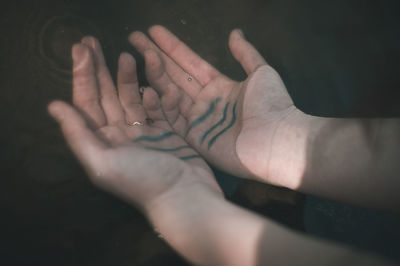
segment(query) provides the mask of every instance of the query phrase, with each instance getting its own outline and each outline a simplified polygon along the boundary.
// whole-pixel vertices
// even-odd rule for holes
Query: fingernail
[[[78,61],[85,57],[86,49],[83,45],[79,44],[74,44],[72,50],[72,57],[74,61]]]
[[[240,29],[237,29],[237,31],[242,38],[245,38],[244,32]]]
[[[81,41],[82,44],[93,49],[97,49],[95,48],[99,45],[97,41],[96,43],[96,38],[92,36],[88,35],[88,36],[83,37]]]

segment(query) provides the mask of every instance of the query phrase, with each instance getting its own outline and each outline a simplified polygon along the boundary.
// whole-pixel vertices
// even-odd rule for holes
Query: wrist
[[[214,233],[212,229],[208,231],[204,229],[208,224],[212,225],[215,224],[216,216],[224,210],[227,203],[222,194],[216,191],[212,188],[203,184],[194,183],[191,185],[186,185],[181,189],[178,188],[174,191],[169,191],[147,206],[145,215],[157,234],[162,238],[172,247],[188,260],[197,264],[205,264],[200,262],[204,259],[202,254],[205,249],[210,255],[213,251],[212,245],[207,244],[204,238],[208,238]]]
[[[224,200],[223,192],[215,185],[216,183],[212,181],[214,177],[210,177],[211,173],[201,168],[193,168],[191,167],[183,171],[182,176],[179,181],[166,191],[146,203],[143,207],[145,216],[152,222],[158,219],[160,214],[161,214],[167,209],[171,208],[171,206],[180,205],[181,208],[190,208],[190,205],[193,200],[194,196],[199,197],[199,199],[205,198],[221,200]]]
[[[296,108],[283,119],[278,126],[271,142],[268,170],[268,176],[269,182],[276,185],[294,189],[298,188],[307,170],[308,154],[309,149],[313,142],[313,139],[323,123],[324,119],[306,114],[300,110]]]
[[[189,261],[196,265],[253,265],[254,255],[257,248],[259,237],[265,225],[265,221],[259,217],[240,208],[225,200],[220,193],[216,193],[211,187],[202,185],[194,185],[186,188],[185,192],[174,193],[167,196],[152,206],[147,213],[148,218],[159,235],[178,252]]]

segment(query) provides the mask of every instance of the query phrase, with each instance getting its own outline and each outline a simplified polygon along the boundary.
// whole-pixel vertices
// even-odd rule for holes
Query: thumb
[[[62,101],[54,101],[48,105],[48,110],[50,114],[59,124],[63,134],[68,144],[79,160],[90,173],[91,169],[95,169],[95,166],[100,166],[98,161],[99,157],[106,148],[106,144],[101,141],[88,126],[81,114],[72,106]]]
[[[260,66],[268,64],[263,57],[259,53],[244,37],[243,31],[236,29],[231,32],[229,39],[229,46],[232,53],[235,59],[240,63],[247,74],[251,73]]]

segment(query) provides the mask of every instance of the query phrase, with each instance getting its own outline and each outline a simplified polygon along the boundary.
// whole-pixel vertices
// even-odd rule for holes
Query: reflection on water
[[[71,65],[72,63],[70,53],[72,44],[80,41],[82,37],[89,34],[101,37],[95,25],[88,20],[77,16],[64,16],[60,17],[53,17],[47,20],[41,27],[37,27],[38,20],[34,20],[32,24],[30,20],[28,21],[32,28],[30,30],[29,43],[30,53],[38,55],[37,61],[33,63],[40,67],[44,68],[36,71],[39,73],[45,73],[51,77],[54,77],[57,81],[71,83]]]

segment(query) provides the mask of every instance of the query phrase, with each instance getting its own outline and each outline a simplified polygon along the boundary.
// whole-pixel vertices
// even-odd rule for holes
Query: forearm
[[[187,259],[197,265],[255,265],[253,259],[252,253],[256,250],[258,243],[258,238],[261,234],[263,229],[263,223],[260,219],[248,214],[244,215],[221,197],[216,196],[213,192],[205,188],[194,187],[191,191],[187,189],[184,194],[168,195],[149,208],[148,215],[149,220],[167,242],[176,250]]]
[[[297,112],[281,125],[277,132],[270,156],[269,177],[287,187],[305,192],[360,205],[398,210],[400,199],[397,190],[400,186],[400,165],[397,161],[400,156],[400,119],[339,119],[314,117]]]
[[[232,204],[222,198],[217,196],[210,190],[197,187],[184,194],[167,195],[149,208],[147,214],[149,219],[169,244],[188,260],[197,265],[295,265],[382,265],[382,261],[371,258],[360,253],[321,241],[315,240],[289,230],[246,210]]]

